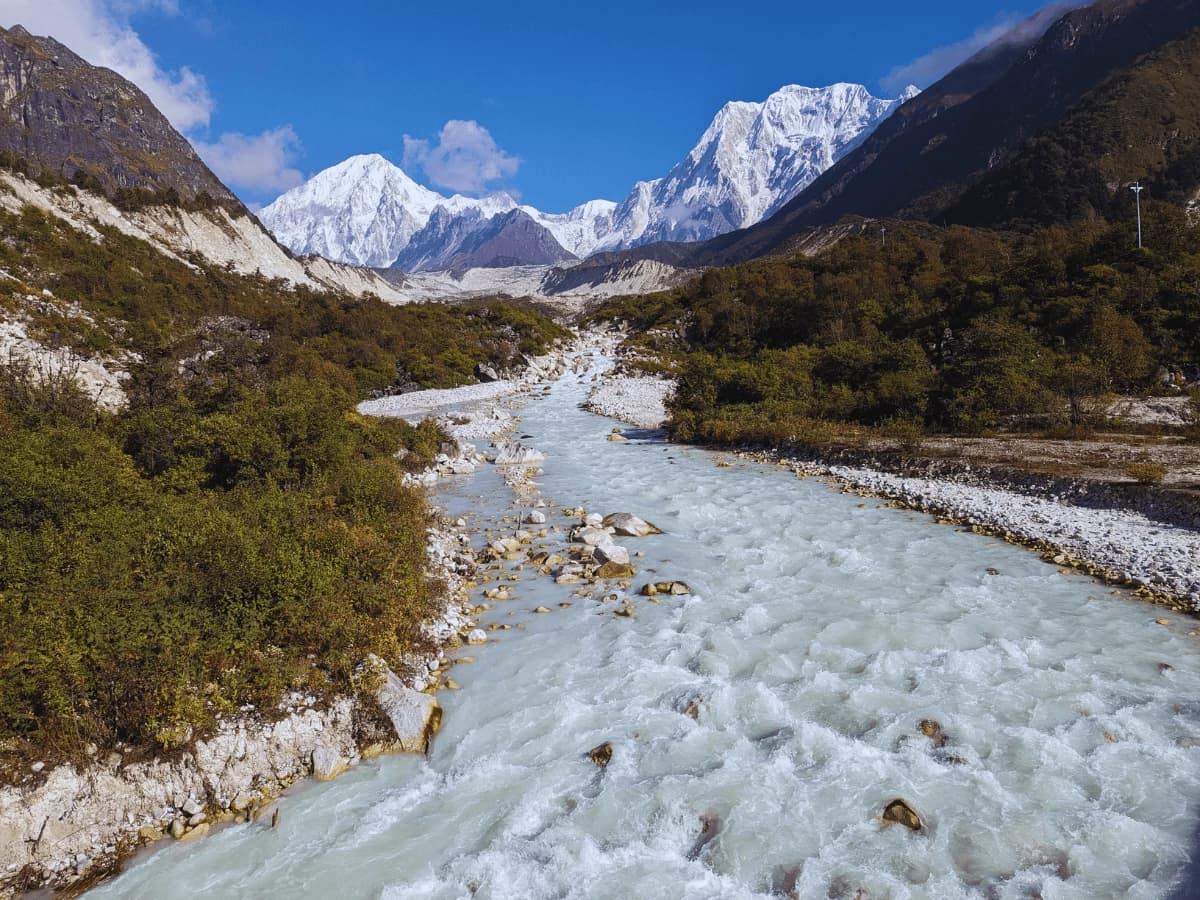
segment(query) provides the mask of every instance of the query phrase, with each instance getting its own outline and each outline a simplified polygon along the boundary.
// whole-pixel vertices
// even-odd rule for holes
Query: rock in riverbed
[[[910,805],[901,799],[897,798],[888,803],[883,812],[882,818],[885,824],[899,824],[912,831],[922,831],[924,827],[922,819]]]
[[[605,768],[610,763],[613,756],[614,747],[611,742],[606,741],[590,750],[587,755],[591,762],[595,765],[601,768]]]
[[[535,449],[526,447],[518,442],[514,441],[499,446],[494,463],[499,466],[512,465],[529,465],[541,463],[546,461],[545,454]]]
[[[627,512],[611,513],[603,519],[602,523],[605,528],[611,528],[617,536],[642,537],[663,533],[659,528],[635,515]]]
[[[624,566],[629,566],[631,562],[631,558],[628,550],[613,543],[607,542],[595,546],[594,558],[602,564],[609,563],[613,563]]]

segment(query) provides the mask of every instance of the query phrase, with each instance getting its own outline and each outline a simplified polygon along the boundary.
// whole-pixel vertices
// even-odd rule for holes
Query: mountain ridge
[[[93,66],[55,39],[33,35],[18,24],[9,29],[0,28],[0,153],[19,161],[32,175],[55,177],[85,185],[111,196],[119,192],[142,190],[165,195],[173,192],[184,202],[206,198],[241,211],[242,204],[203,162],[190,144],[175,130],[142,90],[110,69]]]
[[[865,135],[918,91],[911,87],[897,100],[876,99],[863,85],[839,83],[821,89],[788,84],[761,102],[732,101],[724,105],[686,157],[661,178],[636,183],[621,203],[594,199],[562,214],[548,214],[502,193],[480,198],[441,195],[422,187],[377,153],[354,156],[323,171],[261,210],[260,217],[282,243],[301,254],[316,253],[356,264],[424,271],[454,267],[455,246],[471,228],[486,228],[490,219],[520,208],[533,224],[523,223],[538,260],[554,254],[549,242],[557,243],[565,260],[663,241],[690,241],[725,233],[768,216],[838,159],[858,145]],[[437,205],[451,215],[432,218]],[[439,248],[437,235],[444,234],[450,242]],[[518,262],[532,261],[520,253]]]

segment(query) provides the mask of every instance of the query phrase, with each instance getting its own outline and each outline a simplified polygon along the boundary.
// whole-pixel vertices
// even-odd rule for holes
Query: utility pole
[[[1137,234],[1138,250],[1143,249],[1143,241],[1142,222],[1140,208],[1140,196],[1144,188],[1138,180],[1129,188],[1134,192],[1137,212]]]

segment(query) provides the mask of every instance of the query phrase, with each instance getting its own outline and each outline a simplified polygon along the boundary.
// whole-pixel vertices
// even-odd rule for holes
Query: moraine
[[[508,626],[452,673],[464,690],[441,694],[447,717],[429,759],[389,758],[363,765],[334,783],[304,787],[284,802],[279,827],[227,827],[199,845],[176,845],[147,855],[94,895],[150,898],[296,896],[358,898],[750,898],[794,891],[795,897],[1166,897],[1183,873],[1200,804],[1200,650],[1191,619],[1136,602],[1084,577],[1064,575],[1025,551],[754,464],[718,469],[710,453],[673,446],[634,432],[628,444],[607,441],[614,422],[578,410],[592,376],[568,376],[525,408],[520,434],[549,457],[538,483],[552,532],[543,549],[561,550],[574,523],[562,508],[636,512],[668,533],[618,542],[642,556],[631,594],[646,580],[685,579],[692,596],[631,599],[637,618],[615,617],[616,603],[573,596],[577,589],[526,569],[484,622]],[[452,515],[473,514],[482,528],[513,528],[514,496],[493,467],[443,487],[441,500]],[[880,821],[886,805],[900,797],[925,819],[920,834]],[[586,753],[611,741],[612,762],[599,769]]]

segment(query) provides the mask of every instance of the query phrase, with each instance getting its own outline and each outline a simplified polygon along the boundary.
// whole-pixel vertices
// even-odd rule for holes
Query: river
[[[561,550],[567,539],[563,507],[634,512],[664,528],[663,536],[623,540],[646,579],[684,579],[693,595],[633,601],[636,619],[613,616],[616,603],[585,598],[528,568],[485,621],[511,624],[484,647],[463,648],[477,661],[452,670],[463,690],[441,694],[446,720],[428,759],[395,756],[366,763],[331,784],[308,784],[285,799],[277,829],[258,824],[226,827],[200,843],[165,846],[138,859],[124,875],[93,892],[96,897],[470,898],[751,898],[794,889],[797,898],[1147,898],[1168,896],[1186,862],[1200,805],[1200,642],[1187,634],[1196,622],[1133,600],[1081,575],[1065,575],[1027,551],[756,463],[719,468],[711,454],[640,435],[626,445],[605,440],[615,423],[579,410],[589,379],[570,374],[525,407],[519,433],[549,456],[538,482],[555,533],[543,545]],[[442,505],[494,529],[515,510],[513,493],[490,467],[441,488]],[[879,814],[893,798],[902,798],[925,819],[922,833],[882,824]],[[585,753],[606,740],[615,747],[610,765],[597,769]],[[702,815],[720,823],[715,839],[698,848]],[[937,721],[944,739],[921,734],[921,721]]]

